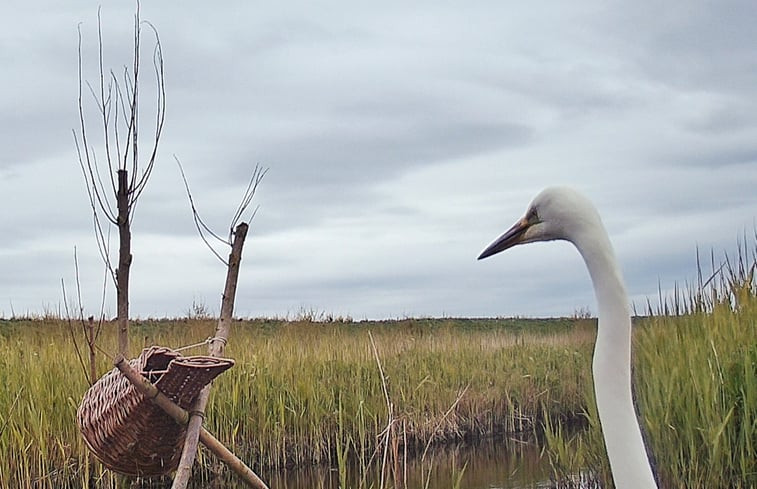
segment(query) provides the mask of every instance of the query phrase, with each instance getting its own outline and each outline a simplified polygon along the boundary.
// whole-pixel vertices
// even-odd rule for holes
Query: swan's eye
[[[534,224],[540,222],[540,221],[536,208],[530,208],[526,216],[527,221],[532,224]]]

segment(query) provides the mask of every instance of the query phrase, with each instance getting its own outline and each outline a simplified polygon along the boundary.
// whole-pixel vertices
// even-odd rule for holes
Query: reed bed
[[[533,430],[545,415],[560,420],[578,416],[583,408],[583,389],[589,379],[589,363],[595,325],[590,321],[554,320],[428,320],[375,322],[332,322],[257,320],[236,322],[226,353],[238,363],[215,382],[208,413],[208,428],[254,467],[275,469],[313,463],[343,467],[347,458],[367,466],[378,461],[377,447],[388,446],[390,458],[409,452],[421,453],[427,444],[486,434]],[[89,459],[74,422],[76,408],[88,384],[66,320],[0,321],[0,423],[0,486],[29,487],[119,487],[125,483]],[[176,320],[172,321],[134,321],[131,332],[133,344],[178,346],[203,340],[214,329],[214,321]],[[114,326],[106,324],[98,342],[104,351],[115,351]],[[111,367],[107,356],[98,354],[98,372],[102,374]],[[212,461],[205,455],[199,459],[209,468]],[[377,356],[385,376],[379,373]],[[199,476],[213,476],[207,470]]]
[[[422,455],[429,444],[484,435],[543,430],[557,486],[569,486],[578,480],[610,487],[611,480],[595,409],[590,368],[596,322],[589,320],[518,320],[415,319],[383,322],[317,321],[308,315],[300,320],[252,320],[235,322],[226,354],[236,360],[236,366],[215,381],[207,418],[207,427],[257,470],[272,471],[309,464],[327,464],[337,469],[343,487],[349,487],[346,465],[356,463],[364,474],[389,467],[386,478],[397,477],[397,461],[407,454]],[[656,314],[635,321],[634,336],[636,398],[662,487],[715,488],[757,488],[757,253],[744,251],[697,282],[696,286],[661,302]],[[92,487],[105,488],[128,487],[129,482],[105,470],[89,456],[75,425],[75,411],[89,383],[74,344],[84,345],[81,332],[64,320],[49,317],[36,320],[0,320],[0,487],[39,488]],[[212,320],[133,321],[131,344],[181,346],[203,340],[215,329]],[[196,484],[202,487],[220,471],[208,455],[200,453]],[[97,345],[105,351],[115,351],[115,325],[106,323]],[[98,352],[97,369],[100,375],[111,368],[109,357]],[[581,434],[570,428],[579,419],[590,427]]]
[[[657,309],[649,308],[649,316],[638,321],[634,337],[635,367],[635,392],[642,423],[661,487],[712,488],[757,488],[757,279],[757,238],[751,251],[741,242],[736,258],[726,256],[721,265],[713,265],[706,275],[698,265],[698,278],[694,284],[675,289],[671,296],[661,295]],[[611,478],[595,406],[592,387],[585,391],[586,416],[590,429],[583,435],[570,434],[560,423],[547,423],[546,432],[556,478],[566,480],[572,475],[582,473],[604,482],[603,487],[611,487]]]

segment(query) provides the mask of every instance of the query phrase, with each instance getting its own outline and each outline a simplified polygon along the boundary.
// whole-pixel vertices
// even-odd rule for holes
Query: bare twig
[[[219,261],[228,267],[228,263],[222,256],[213,246],[207,236],[208,235],[219,242],[228,246],[232,246],[232,236],[240,221],[253,199],[258,187],[268,170],[256,165],[252,173],[251,178],[240,202],[232,218],[229,236],[227,239],[222,238],[209,227],[201,217],[197,208],[185,173],[182,165],[178,157],[173,155],[179,169],[185,188],[193,215],[193,220],[197,231],[203,242]],[[251,222],[257,211],[257,207],[251,214],[249,219],[245,222]]]
[[[192,211],[194,223],[199,235],[203,241],[210,250],[224,265],[228,266],[228,264],[224,258],[215,250],[208,240],[205,235],[206,232],[214,238],[224,244],[231,245],[230,241],[225,240],[213,232],[204,222],[201,218],[196,208],[192,194],[182,166],[180,160],[174,154],[174,158],[179,168]]]
[[[20,397],[24,389],[24,386],[22,386],[17,393],[2,426],[0,429],[0,436],[1,438],[3,433],[10,421],[14,412]]]
[[[387,424],[383,433],[384,439],[383,444],[384,444],[379,488],[383,489],[385,482],[385,476],[388,453],[389,443],[394,422],[395,422],[393,414],[393,405],[390,399],[386,382],[386,377],[383,370],[375,343],[372,335],[369,330],[368,334],[381,379],[382,383],[382,387],[387,407]]]
[[[158,145],[162,132],[165,119],[165,94],[164,71],[164,64],[162,52],[162,47],[157,30],[152,23],[145,21],[144,23],[149,26],[155,37],[155,46],[153,56],[153,64],[156,78],[159,82],[156,104],[157,107],[155,124],[154,143],[146,166],[139,179],[133,184],[134,192],[132,196],[132,205],[136,205],[137,200],[143,191],[152,172],[157,154]],[[132,177],[136,177],[136,170]]]
[[[73,324],[74,319],[70,312],[64,279],[61,279],[61,283],[64,307],[68,326],[74,348],[86,378],[90,386],[97,380],[96,371],[96,342],[101,330],[102,322],[102,314],[96,330],[94,324],[94,319],[92,316],[85,322],[84,315],[84,309],[82,299],[77,249],[74,246],[74,264],[75,274],[77,311],[75,320],[79,322],[83,336],[87,343],[89,363],[88,368],[81,352]],[[107,274],[103,284],[103,299],[101,303],[101,308],[104,308],[104,298],[107,279]]]
[[[242,199],[232,219],[230,226],[230,231],[236,228],[238,223],[249,206],[257,190],[258,186],[266,174],[269,169],[263,169],[257,164],[254,169],[249,182]],[[257,211],[257,206],[252,212],[247,222],[251,222]]]
[[[87,377],[90,385],[94,384],[97,379],[96,370],[96,363],[95,344],[99,334],[102,322],[101,320],[96,331],[94,327],[94,319],[92,316],[85,324],[84,315],[84,310],[81,291],[81,283],[79,271],[78,256],[77,251],[75,246],[74,251],[75,279],[77,296],[78,316],[78,320],[81,325],[83,334],[87,342],[89,357],[89,373]],[[100,307],[104,307],[105,282],[103,285],[103,300]]]
[[[424,460],[436,434],[445,420],[455,409],[463,397],[466,393],[470,386],[469,382],[464,389],[459,393],[456,399],[450,407],[438,422],[433,431],[427,443],[421,458],[422,462]]]
[[[65,288],[65,283],[63,279],[61,279],[61,283],[64,306],[67,320],[68,328],[77,358],[84,374],[91,386],[93,384],[90,380],[84,360],[77,341],[68,305],[68,301]]]

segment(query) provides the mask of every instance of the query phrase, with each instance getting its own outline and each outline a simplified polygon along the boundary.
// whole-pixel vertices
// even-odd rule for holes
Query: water
[[[467,489],[504,489],[549,487],[550,467],[546,455],[542,456],[542,449],[533,441],[510,438],[490,438],[473,442],[461,443],[435,449],[427,453],[425,461],[419,457],[409,457],[405,466],[404,455],[400,449],[398,464],[393,464],[384,471],[384,487],[399,489],[450,489],[456,487]],[[264,472],[260,474],[272,489],[338,489],[343,485],[349,488],[380,488],[382,474],[378,462],[364,470],[357,461],[348,465],[345,481],[341,481],[339,469],[325,467],[310,467],[271,473]],[[232,487],[227,480],[217,487]]]
[[[271,489],[398,489],[505,489],[550,488],[555,487],[550,478],[552,472],[548,457],[535,439],[527,438],[499,437],[481,439],[471,442],[462,442],[435,448],[429,451],[424,459],[408,455],[405,464],[405,455],[400,448],[396,464],[388,461],[382,474],[381,453],[371,464],[362,464],[357,460],[350,461],[342,473],[336,467],[313,466],[289,470],[257,472]],[[226,468],[217,476],[213,476],[211,471],[197,472],[190,482],[190,489],[241,489],[247,487]],[[118,478],[98,482],[98,487],[109,487],[149,489],[166,489],[171,487],[170,477],[159,479],[134,480],[131,485],[124,485],[125,479]],[[586,474],[580,474],[560,483],[560,487],[601,488],[600,483]]]

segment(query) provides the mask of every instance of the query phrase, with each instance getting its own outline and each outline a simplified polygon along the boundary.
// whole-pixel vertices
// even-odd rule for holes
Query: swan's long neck
[[[599,228],[590,233],[591,239],[573,240],[585,261],[592,280],[599,309],[599,321],[593,361],[593,377],[598,411],[616,489],[646,489],[657,488],[646,452],[633,404],[631,386],[631,327],[630,310],[624,283],[613,250],[603,226],[599,224]]]

